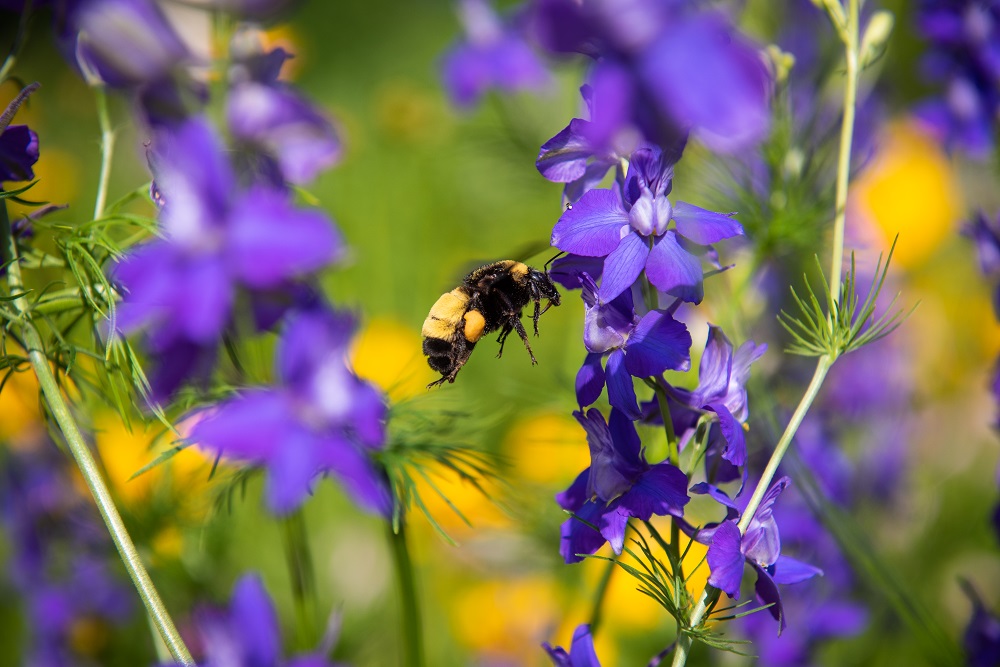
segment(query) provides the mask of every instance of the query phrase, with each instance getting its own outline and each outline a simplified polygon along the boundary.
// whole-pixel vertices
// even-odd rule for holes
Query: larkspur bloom
[[[281,65],[291,55],[280,48],[264,53],[256,33],[247,30],[235,37],[231,52],[234,63],[231,69],[232,86],[226,104],[227,124],[232,135],[242,149],[240,156],[251,164],[251,170],[264,176],[264,180],[279,186],[286,182],[305,185],[321,171],[336,164],[342,155],[341,141],[330,120],[290,86],[278,80]]]
[[[372,384],[358,378],[345,362],[355,323],[352,317],[323,308],[315,308],[290,315],[276,352],[277,387],[250,389],[206,412],[191,430],[190,439],[202,447],[224,456],[262,466],[267,470],[267,504],[273,512],[283,515],[302,505],[317,477],[331,472],[360,507],[388,516],[393,505],[385,475],[372,459],[385,442],[386,400]]]
[[[324,658],[321,651],[288,659],[282,659],[279,620],[272,602],[259,577],[255,575],[243,575],[234,586],[229,610],[204,610],[196,614],[198,631],[202,638],[205,651],[204,659],[198,662],[199,667],[336,667],[342,663],[334,663]],[[161,667],[180,667],[176,662]]]
[[[968,667],[994,667],[1000,663],[1000,617],[988,610],[971,585],[965,584],[963,588],[973,604],[973,614],[965,630],[963,638],[963,646],[965,653]]]
[[[792,481],[787,477],[781,477],[768,489],[749,524],[745,534],[741,534],[733,513],[724,521],[710,530],[711,538],[706,558],[710,569],[709,584],[723,591],[738,601],[745,563],[749,564],[757,573],[755,589],[758,600],[763,604],[770,604],[768,611],[779,624],[779,633],[787,626],[777,585],[797,583],[821,574],[823,570],[781,554],[781,543],[777,524],[773,517],[773,506],[779,495]],[[708,537],[699,533],[699,541]],[[731,503],[728,509],[733,510],[735,506]]]
[[[543,647],[548,654],[555,667],[600,667],[600,663],[593,645],[593,639],[589,624],[582,624],[575,629],[569,653],[561,647],[552,647],[547,642],[543,643]]]
[[[991,217],[982,211],[977,211],[972,220],[965,227],[963,231],[974,243],[982,274],[994,282],[993,300],[994,312],[995,317],[1000,319],[1000,278],[1000,216]]]
[[[691,337],[684,325],[673,318],[669,311],[651,310],[641,317],[634,310],[631,290],[626,291],[605,305],[598,300],[597,286],[587,273],[580,275],[585,306],[584,341],[588,354],[577,376],[576,384],[578,403],[583,408],[595,402],[606,384],[609,402],[631,419],[637,419],[641,416],[631,377],[645,378],[658,376],[667,370],[688,370],[690,362]],[[607,354],[607,370],[602,364]]]
[[[216,345],[230,321],[238,290],[263,291],[282,289],[291,281],[331,263],[344,251],[340,236],[327,217],[319,211],[295,208],[287,192],[257,185],[241,190],[217,136],[205,121],[193,118],[159,139],[154,164],[157,191],[164,203],[158,220],[163,237],[134,248],[114,267],[113,276],[123,287],[125,296],[112,325],[125,334],[146,328],[151,346],[158,356],[172,355],[170,364],[162,364],[153,378],[154,399],[162,400],[170,396],[187,378],[201,377],[212,367]]]
[[[925,76],[943,87],[941,97],[924,102],[917,110],[917,115],[935,131],[948,148],[960,148],[975,157],[985,158],[993,147],[1000,107],[1000,4],[994,0],[925,0],[918,5],[917,27],[929,43],[929,48],[922,64]]]
[[[33,166],[39,157],[38,135],[26,125],[9,125],[0,134],[0,183],[15,181],[28,181],[34,178]]]
[[[444,84],[453,102],[460,107],[473,107],[488,89],[495,88],[510,92],[528,89],[539,90],[550,82],[549,74],[515,26],[505,25],[485,0],[459,0],[459,11],[465,30],[467,40],[454,45],[444,57],[441,65]]]
[[[641,450],[641,443],[634,425],[621,411],[612,408],[608,422],[597,409],[591,409],[585,414],[575,411],[574,416],[586,431],[591,455],[591,465],[581,473],[566,491],[557,495],[556,500],[563,509],[576,515],[564,521],[561,530],[560,553],[568,564],[584,560],[579,554],[592,554],[608,541],[615,553],[621,553],[627,524],[630,517],[645,521],[655,515],[680,517],[689,500],[686,475],[667,461],[650,466]]]
[[[561,216],[552,233],[551,244],[563,251],[589,257],[604,257],[599,299],[605,304],[630,288],[644,270],[651,284],[662,292],[689,302],[700,302],[703,295],[703,273],[699,255],[707,253],[711,244],[743,234],[743,228],[731,216],[713,212],[683,202],[671,203],[668,197],[672,187],[673,165],[671,156],[656,147],[645,147],[632,153],[628,174],[621,192],[610,189],[592,189]]]
[[[692,11],[691,2],[631,2],[624,6],[598,0],[579,2],[568,0],[536,0],[531,8],[532,24],[541,44],[555,53],[579,52],[596,60],[590,76],[595,104],[601,111],[602,136],[610,139],[619,132],[637,128],[648,142],[673,146],[690,131],[713,150],[735,152],[762,139],[768,130],[771,77],[755,45],[738,33],[721,13]]]

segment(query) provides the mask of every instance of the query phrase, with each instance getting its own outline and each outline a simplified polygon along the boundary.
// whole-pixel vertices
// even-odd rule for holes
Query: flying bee
[[[458,287],[443,295],[435,302],[423,324],[423,351],[431,368],[441,373],[443,377],[427,386],[440,385],[446,381],[453,382],[460,369],[468,360],[477,342],[486,334],[499,330],[500,358],[507,336],[515,330],[524,343],[533,364],[537,363],[530,346],[525,329],[521,322],[522,310],[530,302],[534,302],[533,322],[535,335],[538,335],[538,318],[551,306],[560,304],[560,295],[546,271],[541,271],[514,260],[503,260],[480,267],[471,272]],[[548,298],[548,302],[543,309],[540,302]]]

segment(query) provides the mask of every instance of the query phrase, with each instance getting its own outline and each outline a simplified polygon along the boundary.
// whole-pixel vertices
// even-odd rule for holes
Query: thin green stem
[[[154,624],[175,660],[185,665],[195,664],[146,570],[116,507],[110,492],[61,391],[45,353],[41,337],[28,315],[28,305],[25,296],[14,300],[13,304],[21,316],[19,328],[28,357],[50,411],[94,499],[125,566]],[[10,236],[10,253],[13,260],[8,267],[8,276],[11,293],[16,294],[24,291],[17,253],[16,241]],[[5,206],[0,205],[4,225],[9,225]]]
[[[297,642],[301,648],[307,648],[315,645],[318,638],[317,610],[315,574],[304,517],[300,509],[284,519],[282,523],[286,552],[286,562],[288,567],[297,618]]]
[[[605,600],[608,587],[613,574],[618,565],[617,564],[618,555],[612,555],[612,562],[606,563],[607,568],[601,578],[595,591],[590,620],[591,636],[595,635],[603,619],[603,604]]]
[[[844,251],[844,235],[850,173],[850,164],[856,111],[859,70],[859,0],[849,0],[848,5],[847,30],[845,36],[846,81],[837,172],[833,245],[830,275],[830,303],[839,303]]]
[[[391,521],[386,524],[401,596],[401,619],[404,650],[401,663],[406,667],[423,667],[424,661],[422,642],[422,624],[412,563],[407,545],[405,530],[405,522],[399,521],[398,530],[394,530]]]
[[[111,123],[107,94],[103,85],[95,85],[94,90],[99,124],[101,132],[101,162],[98,185],[93,216],[94,220],[100,219],[105,211],[113,155],[116,136]]]

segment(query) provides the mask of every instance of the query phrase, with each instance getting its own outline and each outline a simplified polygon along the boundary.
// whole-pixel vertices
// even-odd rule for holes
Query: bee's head
[[[539,298],[547,298],[555,305],[560,305],[560,295],[555,285],[549,277],[547,272],[531,268],[527,278],[533,293]]]

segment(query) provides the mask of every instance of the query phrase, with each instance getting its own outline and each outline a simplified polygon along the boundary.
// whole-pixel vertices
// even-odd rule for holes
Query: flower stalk
[[[10,261],[7,268],[11,294],[22,294],[12,301],[19,317],[17,325],[29,360],[49,409],[94,499],[129,575],[152,621],[174,660],[184,665],[195,664],[149,575],[114,503],[111,493],[63,395],[49,363],[40,334],[31,321],[19,266],[16,240],[11,233],[5,205],[0,204],[0,220],[9,239]]]
[[[422,641],[422,623],[414,573],[406,539],[405,522],[401,520],[395,530],[391,521],[386,524],[401,597],[401,620],[403,640],[403,649],[402,664],[408,667],[424,667],[424,661]]]
[[[99,124],[101,132],[101,162],[93,219],[98,220],[102,218],[105,211],[116,135],[111,123],[107,94],[104,85],[95,85],[94,90]]]

